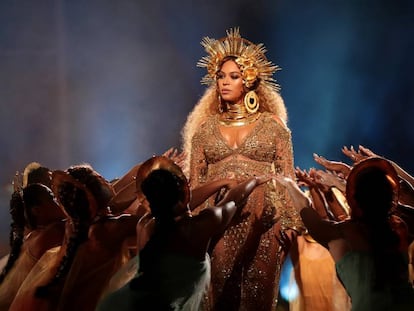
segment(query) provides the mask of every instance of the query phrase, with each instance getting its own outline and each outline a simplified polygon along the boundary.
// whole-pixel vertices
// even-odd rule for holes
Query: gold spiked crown
[[[201,80],[202,84],[212,85],[216,83],[216,76],[225,57],[231,56],[236,57],[236,62],[239,66],[242,73],[244,83],[247,88],[251,88],[258,79],[266,85],[278,91],[280,87],[273,78],[273,74],[281,68],[274,64],[267,59],[265,55],[266,49],[263,44],[255,44],[241,37],[239,32],[239,28],[232,28],[226,31],[227,36],[218,40],[207,37],[204,37],[201,43],[208,55],[201,58],[196,66],[208,69],[207,73]]]

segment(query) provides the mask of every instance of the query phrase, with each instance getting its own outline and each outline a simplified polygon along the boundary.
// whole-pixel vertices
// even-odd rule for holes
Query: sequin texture
[[[279,231],[289,228],[302,226],[299,215],[292,205],[285,189],[277,186],[275,182],[271,181],[254,190],[239,214],[235,216],[221,238],[215,243],[211,253],[212,274],[210,290],[205,306],[206,310],[269,310],[276,305],[281,265],[286,255],[280,247],[278,239]],[[192,140],[190,180],[193,188],[210,180],[224,178],[231,178],[242,181],[250,177],[271,173],[278,173],[294,178],[293,154],[290,130],[272,118],[270,113],[264,112],[239,148],[233,149],[228,146],[221,134],[217,115],[211,116],[198,130]]]

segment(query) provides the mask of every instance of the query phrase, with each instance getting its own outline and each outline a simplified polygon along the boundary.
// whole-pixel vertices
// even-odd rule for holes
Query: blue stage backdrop
[[[13,176],[17,171],[21,172],[28,163],[36,161],[53,169],[64,169],[73,164],[87,162],[108,179],[120,176],[134,165],[154,154],[160,154],[170,147],[181,147],[180,132],[187,115],[205,88],[198,83],[205,72],[195,64],[205,54],[199,43],[204,35],[219,39],[229,27],[239,26],[242,35],[251,41],[266,43],[268,58],[283,69],[276,74],[289,114],[289,125],[292,131],[296,166],[306,169],[316,166],[311,155],[316,153],[335,160],[346,160],[341,151],[342,146],[363,145],[399,163],[410,172],[414,174],[414,132],[411,128],[414,114],[414,1],[316,0],[312,1],[264,0],[195,1],[185,0],[88,0],[5,0],[0,2],[0,205],[0,257],[8,252],[8,236],[10,220],[8,208]]]

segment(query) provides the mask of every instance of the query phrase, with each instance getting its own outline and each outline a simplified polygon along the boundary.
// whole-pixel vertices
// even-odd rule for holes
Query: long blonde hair
[[[186,155],[184,170],[185,173],[188,177],[191,155],[192,143],[192,139],[194,135],[199,128],[209,117],[220,113],[219,108],[218,90],[216,85],[209,86],[203,95],[188,116],[181,133],[182,139],[182,148]],[[286,107],[280,94],[273,89],[259,83],[259,84],[255,91],[258,95],[260,104],[259,111],[262,112],[269,112],[275,115],[286,125],[288,120]]]

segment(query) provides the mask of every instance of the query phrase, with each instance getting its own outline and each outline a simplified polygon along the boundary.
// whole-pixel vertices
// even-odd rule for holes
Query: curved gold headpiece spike
[[[265,55],[267,51],[262,43],[254,44],[240,36],[239,28],[232,28],[226,31],[227,36],[218,40],[207,37],[202,38],[201,43],[208,55],[201,58],[197,64],[198,67],[207,68],[207,73],[201,80],[201,84],[213,85],[216,81],[216,75],[221,65],[224,58],[230,56],[236,57],[236,62],[239,66],[243,76],[243,81],[248,88],[252,87],[258,79],[265,85],[272,88],[278,92],[279,86],[273,78],[273,74],[281,68],[274,64],[267,59]]]

